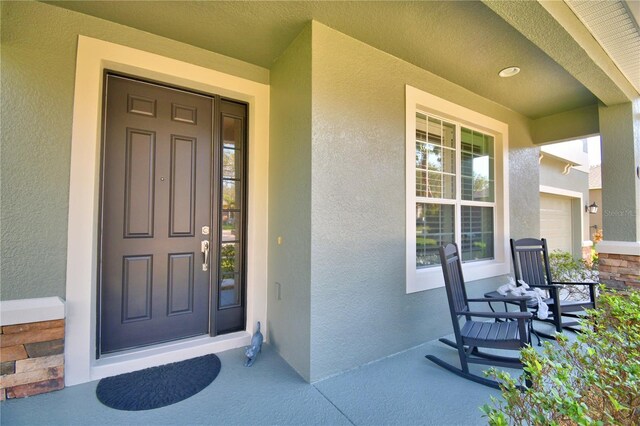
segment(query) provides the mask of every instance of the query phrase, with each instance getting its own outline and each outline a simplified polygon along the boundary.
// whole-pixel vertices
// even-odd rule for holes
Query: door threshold
[[[214,337],[201,336],[140,348],[133,349],[103,356],[99,359],[94,360],[91,369],[91,380],[95,380],[152,367],[180,361],[212,353],[216,353],[249,345],[251,338],[250,332],[241,331]]]

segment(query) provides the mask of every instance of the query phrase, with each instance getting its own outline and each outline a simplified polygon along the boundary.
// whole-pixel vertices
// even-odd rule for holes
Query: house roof
[[[589,189],[602,189],[601,174],[601,166],[600,164],[595,166],[591,166],[589,170]]]
[[[487,0],[483,2],[431,1],[280,1],[276,2],[194,1],[55,1],[47,3],[105,19],[219,53],[267,68],[279,57],[310,20],[315,20],[446,79],[533,119],[596,105],[600,101],[607,105],[625,102],[638,96],[637,92],[565,2],[510,2]],[[498,77],[498,71],[509,66],[521,67],[520,74],[506,79]]]

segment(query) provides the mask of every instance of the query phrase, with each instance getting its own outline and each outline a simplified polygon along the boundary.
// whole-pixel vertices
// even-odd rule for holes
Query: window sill
[[[509,262],[501,262],[493,260],[491,261],[480,261],[462,264],[463,274],[465,278],[465,282],[467,282],[494,277],[510,273],[510,266]],[[421,269],[416,269],[413,277],[407,276],[407,283],[406,290],[407,294],[443,287],[444,283],[442,268],[438,266],[434,267]]]

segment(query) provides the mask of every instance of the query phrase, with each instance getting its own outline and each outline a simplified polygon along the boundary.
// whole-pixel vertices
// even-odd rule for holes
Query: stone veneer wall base
[[[599,267],[600,281],[610,287],[617,289],[625,289],[632,288],[640,290],[640,256],[636,255],[605,253],[599,253]]]
[[[0,336],[0,363],[1,367],[0,386],[0,400],[25,397],[60,389],[64,388],[64,319],[6,326],[1,327]]]
[[[27,397],[64,388],[64,348],[65,326],[64,303],[58,297],[49,298],[14,300],[0,302],[0,401],[7,399]]]

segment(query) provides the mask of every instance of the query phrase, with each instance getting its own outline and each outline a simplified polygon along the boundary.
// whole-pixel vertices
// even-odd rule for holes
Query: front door
[[[215,295],[211,291],[211,266],[218,267],[211,259],[215,242],[214,211],[220,208],[214,198],[215,190],[212,181],[214,174],[214,98],[113,75],[107,75],[104,122],[101,236],[101,273],[99,303],[99,353],[101,354],[210,333],[210,304]]]

